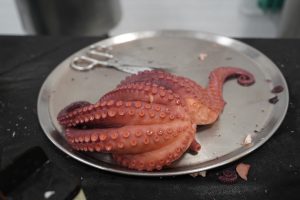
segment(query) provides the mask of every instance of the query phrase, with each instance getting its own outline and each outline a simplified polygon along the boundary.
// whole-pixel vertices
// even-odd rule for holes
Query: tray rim
[[[251,153],[260,147],[273,136],[276,131],[282,123],[287,113],[289,102],[289,92],[286,80],[276,64],[268,57],[263,53],[255,48],[243,42],[225,36],[204,32],[185,30],[156,30],[154,31],[143,31],[126,33],[118,35],[102,40],[93,43],[75,52],[71,55],[67,57],[54,68],[45,79],[40,89],[37,101],[37,110],[39,123],[44,133],[51,142],[59,149],[71,157],[78,161],[101,170],[127,175],[142,176],[150,177],[157,176],[173,176],[189,174],[204,171],[225,165],[237,160]],[[62,139],[63,138],[55,128],[51,120],[49,110],[49,105],[45,104],[49,102],[49,97],[46,97],[47,102],[45,100],[44,92],[51,83],[49,82],[50,78],[60,66],[74,57],[80,54],[92,45],[98,45],[100,44],[106,46],[119,44],[132,41],[138,39],[144,39],[158,36],[177,37],[191,37],[191,38],[204,40],[228,47],[232,48],[237,52],[239,48],[243,50],[249,50],[262,56],[277,72],[284,85],[286,95],[284,96],[286,103],[281,116],[271,130],[268,136],[258,142],[254,145],[246,149],[241,153],[232,157],[225,159],[218,158],[218,163],[198,168],[192,168],[188,170],[178,171],[157,171],[151,172],[130,170],[121,167],[111,168],[108,164],[100,165],[93,162],[93,159],[89,159],[88,157],[82,156],[83,154],[76,152],[71,152],[56,141],[53,135],[58,133]],[[41,119],[45,118],[45,111],[48,111],[48,116],[47,124]],[[205,162],[212,162],[216,159]]]

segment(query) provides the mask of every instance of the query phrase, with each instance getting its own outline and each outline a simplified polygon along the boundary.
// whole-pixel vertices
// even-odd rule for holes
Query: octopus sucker
[[[201,147],[200,143],[195,139],[196,125],[205,125],[214,123],[222,112],[225,104],[222,94],[223,83],[229,78],[238,78],[238,83],[244,86],[248,86],[256,82],[253,76],[249,71],[234,67],[219,67],[211,72],[209,78],[208,86],[204,88],[199,85],[194,81],[187,78],[178,76],[162,71],[157,70],[141,72],[135,75],[131,75],[121,82],[115,89],[101,97],[95,104],[84,101],[75,102],[67,106],[58,113],[57,120],[64,129],[66,140],[74,150],[104,153],[111,153],[114,160],[120,165],[134,170],[147,171],[160,170],[181,158],[184,153],[188,150],[195,152],[200,151]]]

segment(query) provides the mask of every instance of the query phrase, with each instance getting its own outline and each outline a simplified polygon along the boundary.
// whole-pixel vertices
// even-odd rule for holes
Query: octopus
[[[160,170],[171,165],[174,162],[181,158],[186,151],[197,152],[202,148],[195,137],[197,125],[208,125],[214,123],[222,112],[225,104],[222,94],[223,83],[229,78],[236,77],[240,85],[249,86],[255,82],[254,76],[246,70],[234,67],[218,67],[211,72],[209,76],[209,82],[206,88],[200,86],[193,80],[158,70],[144,71],[127,77],[114,89],[103,96],[94,104],[86,101],[81,101],[75,102],[67,106],[59,112],[57,119],[59,123],[64,129],[64,135],[67,141],[74,150],[94,152],[110,153],[114,161],[119,165],[133,170],[146,171]]]

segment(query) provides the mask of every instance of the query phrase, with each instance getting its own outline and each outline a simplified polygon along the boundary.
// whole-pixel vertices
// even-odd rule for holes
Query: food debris
[[[264,193],[268,193],[268,190],[267,189],[263,190],[266,192]]]
[[[279,85],[275,86],[271,91],[273,93],[280,93],[284,90],[283,86]]]
[[[238,177],[236,171],[230,170],[226,169],[228,170],[225,170],[221,173],[224,175],[220,175],[218,178],[220,182],[227,184],[232,184],[236,182]]]
[[[13,130],[12,137],[15,137],[16,132],[14,131]]]
[[[194,178],[200,175],[200,176],[205,177],[206,177],[206,175],[207,171],[201,171],[199,172],[191,173],[190,176],[192,176]]]
[[[205,53],[200,53],[198,58],[202,61],[204,61],[208,55]]]
[[[252,138],[251,134],[248,134],[244,140],[243,145],[247,145],[252,143]]]
[[[47,199],[49,198],[55,194],[55,191],[46,191],[44,194],[44,198]]]
[[[236,168],[236,171],[239,176],[244,180],[247,181],[247,177],[249,170],[251,166],[248,164],[243,163],[239,163]]]
[[[269,83],[273,82],[269,79],[266,79],[267,84],[268,83]]]
[[[153,50],[155,48],[151,46],[150,46],[146,48],[149,50]]]
[[[153,95],[149,95],[149,101],[151,104],[154,100],[154,96]]]
[[[277,96],[275,96],[269,99],[269,103],[274,104],[276,104],[279,100]]]

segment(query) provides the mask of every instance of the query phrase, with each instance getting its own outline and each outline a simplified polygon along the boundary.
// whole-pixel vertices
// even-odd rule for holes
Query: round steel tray
[[[151,31],[145,32],[130,33],[117,36],[93,44],[113,47],[112,54],[120,56],[125,55],[130,57],[148,60],[149,62],[158,61],[179,67],[174,68],[174,73],[191,78],[203,86],[207,85],[209,72],[219,66],[234,66],[246,69],[254,74],[256,78],[256,83],[249,87],[242,87],[236,83],[236,80],[228,80],[224,86],[223,95],[227,103],[223,112],[217,122],[210,126],[204,126],[199,128],[196,136],[202,147],[201,151],[196,155],[185,153],[181,159],[161,171],[143,172],[131,170],[121,167],[114,163],[109,154],[76,152],[65,142],[61,128],[56,119],[59,110],[72,102],[79,100],[96,101],[104,94],[112,89],[129,74],[110,68],[99,67],[89,71],[81,72],[70,69],[70,62],[76,56],[84,54],[88,47],[77,52],[58,65],[54,71],[49,75],[41,88],[38,100],[38,117],[41,125],[47,137],[62,151],[79,161],[102,170],[130,175],[147,176],[165,176],[187,174],[211,169],[229,163],[250,153],[266,142],[275,132],[283,120],[287,110],[289,98],[287,85],[283,76],[274,63],[259,51],[244,43],[225,37],[205,33],[186,31]],[[270,104],[267,100],[275,95],[270,92],[275,85],[280,85],[284,87],[284,91],[278,94],[279,101],[275,104]],[[243,145],[244,138],[250,133],[252,137],[252,145]],[[202,59],[197,58],[202,52]]]

